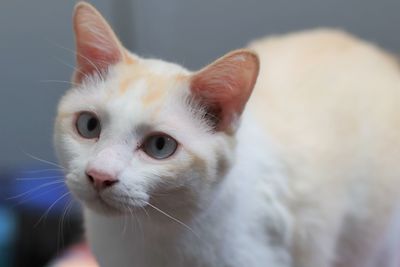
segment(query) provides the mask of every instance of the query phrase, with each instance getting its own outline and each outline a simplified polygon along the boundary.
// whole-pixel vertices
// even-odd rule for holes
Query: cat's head
[[[77,65],[73,80],[75,86],[67,92],[60,102],[55,127],[55,146],[66,173],[66,182],[72,192],[87,206],[95,210],[122,213],[151,205],[170,212],[194,208],[199,201],[206,199],[230,168],[235,147],[235,134],[240,116],[251,93],[258,74],[259,63],[256,54],[246,50],[238,50],[230,53],[197,72],[191,72],[177,65],[158,60],[141,58],[128,52],[121,44],[103,17],[90,5],[81,2],[75,9],[74,23],[77,51]]]

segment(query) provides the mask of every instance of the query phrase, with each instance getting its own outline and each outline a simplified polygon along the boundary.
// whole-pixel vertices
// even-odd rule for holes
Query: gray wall
[[[117,0],[113,1],[93,0],[93,2],[111,22],[124,43],[135,52],[141,55],[157,57],[180,63],[192,69],[198,68],[229,50],[243,46],[250,40],[268,34],[282,33],[295,30],[323,26],[340,27],[372,41],[394,52],[400,52],[400,0],[304,0],[300,1],[286,0],[265,1],[259,0],[157,0]],[[13,0],[1,0],[0,7],[0,167],[15,167],[35,162],[25,155],[24,151],[45,159],[54,160],[52,145],[52,125],[58,98],[68,89],[68,84],[44,81],[49,80],[69,81],[74,61],[73,53],[67,49],[73,49],[73,43],[71,27],[71,13],[75,1],[37,0],[33,1]]]

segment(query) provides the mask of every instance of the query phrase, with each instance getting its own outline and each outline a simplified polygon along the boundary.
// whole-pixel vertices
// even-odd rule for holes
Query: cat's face
[[[77,70],[74,77],[75,87],[69,90],[60,102],[55,127],[55,144],[61,163],[65,167],[67,184],[71,191],[87,206],[98,211],[125,213],[151,205],[169,212],[194,209],[201,200],[206,199],[230,167],[235,143],[234,135],[239,117],[249,97],[258,73],[258,61],[256,56],[249,51],[241,50],[231,53],[198,72],[192,73],[176,65],[157,60],[142,59],[129,53],[124,49],[100,14],[90,5],[81,3],[77,6],[74,18],[77,47]]]

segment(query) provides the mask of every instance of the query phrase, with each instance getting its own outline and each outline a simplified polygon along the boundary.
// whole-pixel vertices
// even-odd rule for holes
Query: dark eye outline
[[[176,139],[169,135],[163,132],[155,132],[146,136],[139,145],[138,148],[139,149],[145,153],[148,157],[157,161],[161,161],[169,159],[174,155],[176,154],[176,152],[180,146],[180,144]],[[173,152],[168,156],[164,158],[157,158],[152,156],[146,151],[145,146],[146,142],[151,138],[157,137],[155,136],[163,136],[167,138],[169,138],[175,141],[176,142],[176,146]]]
[[[100,136],[102,128],[100,119],[99,118],[94,112],[88,111],[83,111],[76,113],[74,121],[74,129],[78,136],[84,139],[91,140],[98,140]],[[91,138],[85,136],[79,131],[78,122],[79,118],[84,114],[87,114],[92,116],[96,118],[99,124],[100,129],[99,134],[98,136]]]

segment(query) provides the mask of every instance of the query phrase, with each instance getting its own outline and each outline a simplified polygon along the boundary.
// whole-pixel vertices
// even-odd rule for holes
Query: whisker
[[[57,242],[58,252],[64,244],[64,223],[65,217],[67,213],[67,212],[72,205],[73,200],[69,200],[69,202],[64,206],[64,210],[60,219],[59,222],[58,229],[59,227],[59,236]]]
[[[23,151],[24,154],[29,157],[43,163],[47,163],[48,164],[62,169],[62,170],[66,169],[63,167],[62,166],[50,161],[42,159],[31,154],[27,152]]]
[[[56,57],[53,57],[53,59],[62,64],[68,67],[69,67],[75,71],[80,73],[80,74],[84,75],[85,78],[88,78],[88,75],[80,70],[74,66],[68,63],[67,63],[60,59]]]
[[[78,84],[70,81],[58,80],[53,80],[49,79],[51,80],[41,80],[38,82],[45,83],[59,83],[68,84],[76,87],[80,86]]]
[[[125,236],[126,232],[126,230],[127,220],[130,219],[126,217],[128,216],[122,216],[124,217],[123,224],[123,230],[121,234],[123,235],[121,236]],[[124,208],[124,209],[128,208],[128,210],[130,210],[128,206],[124,206],[126,205],[122,203],[122,205]]]
[[[129,219],[134,217],[134,214],[132,210],[129,206],[130,205],[127,206],[130,214],[130,218]],[[134,227],[133,232],[135,230],[135,226],[134,223],[130,224]]]
[[[39,197],[56,190],[61,188],[64,187],[64,184],[61,184],[43,192],[34,196],[28,196],[24,199],[23,199],[14,205],[12,206],[14,207],[18,206],[32,200],[39,198]]]
[[[22,171],[21,173],[33,174],[43,172],[55,171],[59,171],[62,169],[58,168],[49,168],[47,169],[36,170],[26,171]]]
[[[73,198],[71,198],[72,202],[71,200],[71,205],[68,210],[67,213],[66,217],[67,227],[69,227],[67,226],[71,227],[70,223],[71,223],[69,219],[71,218],[67,216],[69,216],[72,209],[73,209],[74,205],[76,202],[77,201]]]
[[[153,205],[148,202],[144,201],[145,203],[157,211],[174,221],[182,226],[187,229],[194,234],[197,238],[201,240],[200,236],[190,227],[184,223],[172,216],[165,212]]]
[[[96,71],[102,80],[104,81],[104,77],[102,77],[102,73],[101,72],[98,68],[94,62],[87,57],[76,51],[76,50],[65,47],[59,44],[49,40],[51,43],[59,48],[63,49],[72,53],[76,56],[80,57],[84,59],[91,65],[95,68]]]
[[[35,188],[29,190],[25,192],[18,194],[18,195],[6,198],[6,200],[10,200],[18,198],[26,195],[30,193],[32,193],[42,188],[55,184],[59,184],[65,182],[62,180],[58,181],[54,181],[45,183],[40,185]]]
[[[152,195],[156,196],[167,197],[165,196],[169,196],[172,194],[165,192],[167,193],[162,193],[152,192]]]
[[[146,209],[144,207],[140,207],[145,213],[148,219],[150,219],[150,216]]]
[[[42,220],[45,220],[48,215],[48,214],[50,211],[58,202],[59,201],[70,194],[70,192],[67,192],[61,196],[55,201],[53,203],[45,212],[39,219],[37,223],[34,226],[35,228],[39,225]]]
[[[143,241],[144,239],[144,232],[142,224],[140,219],[136,216],[134,216],[134,220],[135,219],[138,226],[138,229],[141,234],[141,237]],[[135,215],[136,215],[134,211],[133,211]]]
[[[17,181],[28,181],[43,180],[59,178],[63,178],[65,176],[60,175],[58,176],[53,176],[39,177],[35,177],[19,178],[14,179]],[[60,180],[62,179],[57,179]]]

